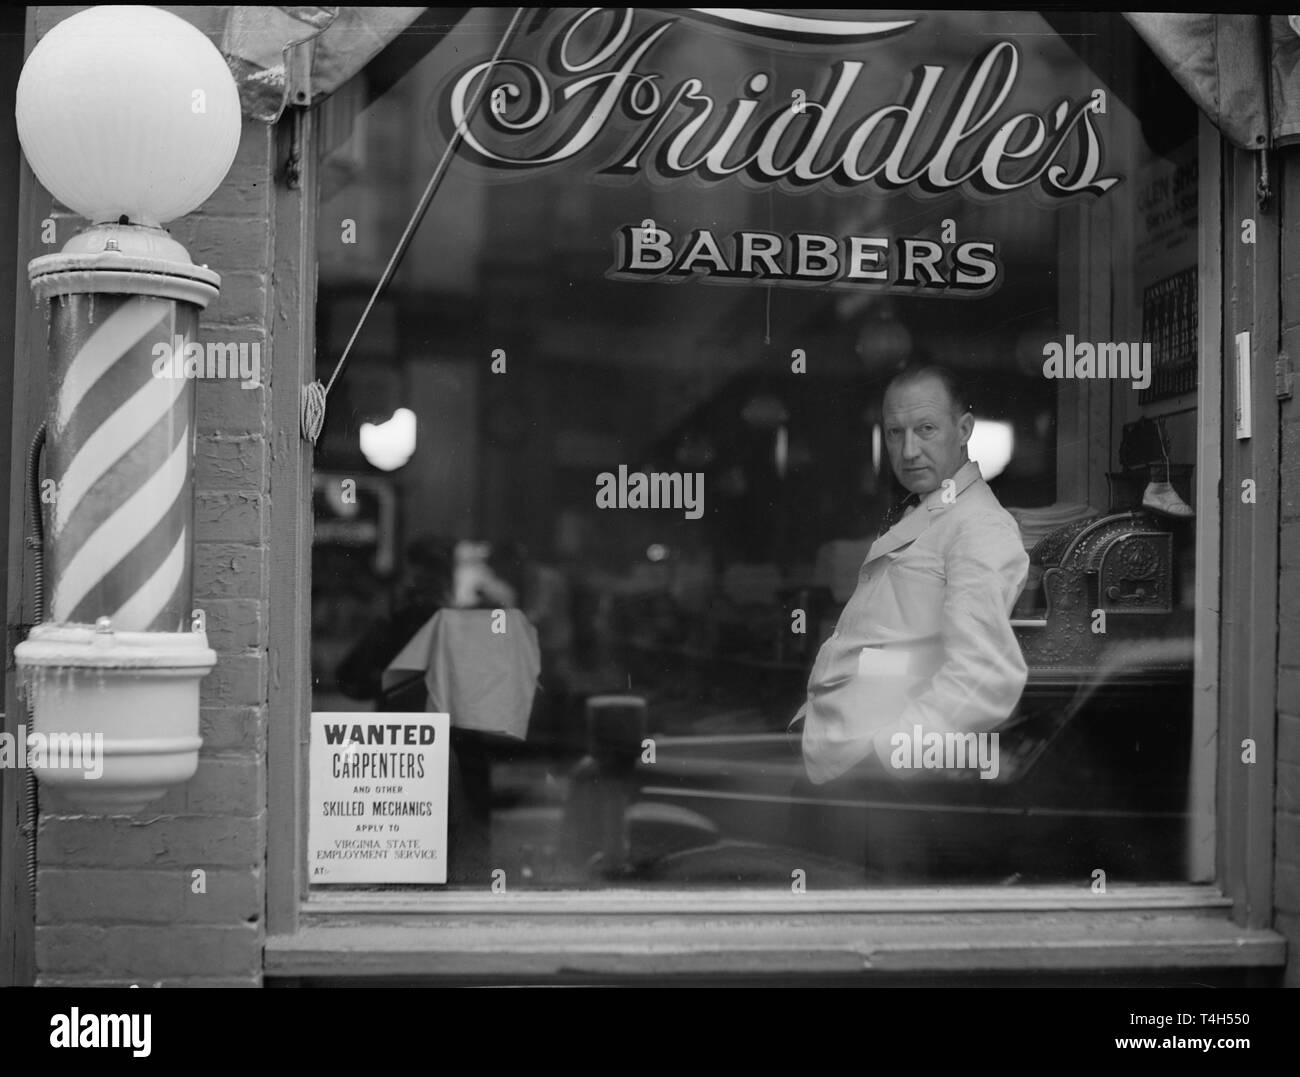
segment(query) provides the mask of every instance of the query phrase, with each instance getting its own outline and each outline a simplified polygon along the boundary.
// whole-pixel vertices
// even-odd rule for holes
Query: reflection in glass
[[[314,711],[425,710],[447,684],[400,658],[413,641],[441,640],[443,681],[476,671],[481,684],[527,685],[534,639],[539,677],[531,700],[473,719],[453,711],[450,885],[481,889],[499,867],[516,887],[787,885],[796,867],[816,889],[911,883],[1085,881],[1096,866],[1123,880],[1185,879],[1195,821],[1189,809],[1196,526],[1196,114],[1117,15],[933,12],[923,26],[869,45],[793,47],[682,20],[661,36],[643,63],[672,87],[695,75],[723,100],[757,70],[772,76],[768,97],[825,85],[827,67],[850,56],[870,60],[871,102],[923,63],[964,71],[998,34],[1018,42],[1020,65],[1008,109],[1041,113],[1105,87],[1104,171],[1122,182],[1098,197],[885,190],[600,174],[645,128],[618,114],[588,152],[547,168],[507,171],[457,159],[332,397],[316,460],[312,649]],[[815,660],[853,593],[882,516],[902,497],[882,437],[882,389],[899,364],[942,362],[966,379],[977,423],[971,454],[1019,529],[1029,569],[1010,622],[1029,671],[1019,704],[1001,727],[997,779],[972,769],[858,776],[830,796],[809,793],[799,739],[786,728],[805,701]],[[496,47],[504,16],[480,8],[424,52],[387,52],[322,108],[318,368],[329,372],[445,144],[438,118],[454,80]],[[648,221],[680,243],[694,231],[913,237],[995,241],[999,287],[972,299],[939,290],[648,279],[613,274],[620,236]],[[1045,346],[1074,341],[1152,343],[1152,380],[1044,377]],[[545,49],[578,13],[558,8],[510,49],[556,79]],[[520,619],[518,651],[474,641],[494,609]],[[376,432],[409,412],[419,433],[388,457],[365,451]],[[649,11],[635,14],[638,29],[663,19]]]

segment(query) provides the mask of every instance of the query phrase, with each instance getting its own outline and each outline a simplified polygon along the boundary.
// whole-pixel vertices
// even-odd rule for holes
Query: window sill
[[[932,889],[791,895],[781,898],[755,893],[635,893],[478,895],[342,894],[315,897],[303,906],[297,933],[266,938],[266,977],[330,977],[511,978],[700,975],[992,974],[1016,972],[1090,974],[1190,969],[1253,970],[1281,968],[1287,943],[1275,932],[1233,925],[1228,901],[1214,886],[1112,887],[1106,895],[1092,895],[1086,887]]]

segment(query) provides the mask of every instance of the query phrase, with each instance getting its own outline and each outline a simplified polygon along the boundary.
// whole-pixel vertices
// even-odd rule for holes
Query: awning
[[[310,41],[310,72],[299,76],[299,84],[307,95],[294,103],[306,105],[332,92],[357,73],[426,10],[421,7],[283,7],[239,6],[231,8],[221,47],[237,83],[244,115],[268,123],[276,123],[286,106],[289,94],[288,49]]]
[[[1300,15],[1125,13],[1126,17],[1191,98],[1231,143],[1241,148],[1254,150],[1300,142],[1300,82],[1296,78],[1300,60]]]
[[[1232,143],[1246,150],[1300,142],[1300,15],[1124,13],[1128,20],[1193,100]],[[236,79],[245,115],[271,124],[279,120],[289,96],[288,49],[311,41],[310,73],[299,76],[298,85],[308,94],[294,103],[308,104],[336,90],[422,15],[424,7],[279,7],[239,6],[231,8],[221,46]]]

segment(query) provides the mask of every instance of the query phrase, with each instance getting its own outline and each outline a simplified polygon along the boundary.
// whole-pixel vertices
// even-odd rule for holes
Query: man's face
[[[883,413],[885,442],[894,472],[900,483],[910,492],[925,495],[939,488],[945,480],[953,477],[967,459],[966,448],[975,422],[969,411],[958,414],[942,382],[934,378],[927,377],[915,381],[892,386],[885,395]]]

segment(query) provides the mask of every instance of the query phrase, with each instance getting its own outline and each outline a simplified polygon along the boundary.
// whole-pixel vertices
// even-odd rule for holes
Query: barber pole
[[[105,616],[120,630],[178,632],[188,625],[190,611],[193,498],[194,386],[192,379],[155,377],[150,359],[157,344],[196,337],[198,305],[151,295],[79,294],[56,295],[51,302],[50,344],[52,390],[46,475],[53,481],[53,502],[48,509],[48,547],[54,583],[48,616],[56,622],[90,624]]]
[[[103,773],[79,775],[33,765],[36,776],[76,811],[134,813],[195,775],[200,748],[200,683],[217,660],[207,642],[204,611],[191,609],[196,385],[188,367],[162,374],[157,355],[196,347],[199,314],[219,294],[220,276],[194,260],[165,227],[201,206],[218,189],[236,156],[242,128],[239,92],[225,58],[204,32],[172,13],[142,5],[93,7],[64,18],[36,43],[23,65],[15,95],[17,133],[32,172],[53,198],[88,223],[59,250],[29,262],[30,284],[47,317],[51,395],[44,433],[33,438],[29,496],[38,541],[31,543],[39,582],[48,568],[49,590],[38,582],[28,611],[35,624],[14,650],[32,735],[103,738]]]
[[[176,256],[162,237],[107,226],[73,240],[73,251],[36,259],[29,267],[34,292],[48,305],[50,390],[42,506],[52,594],[43,620],[15,650],[33,709],[32,729],[47,736],[87,734],[103,738],[103,769],[92,782],[72,771],[32,766],[43,782],[81,810],[134,813],[195,773],[200,748],[198,684],[216,661],[199,618],[191,622],[195,379],[157,374],[154,359],[161,344],[169,350],[196,340],[200,312],[218,293],[218,275]],[[144,253],[122,253],[123,245]]]

